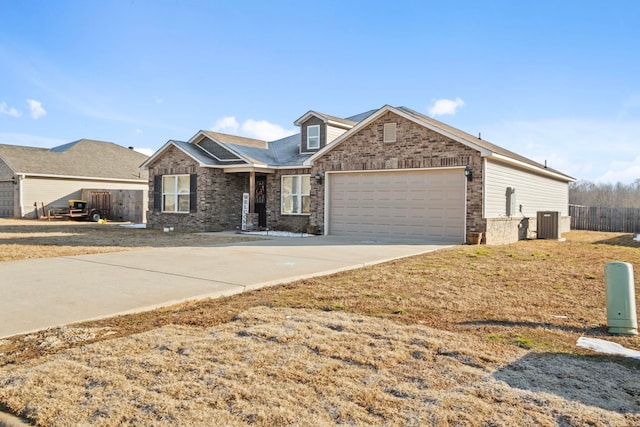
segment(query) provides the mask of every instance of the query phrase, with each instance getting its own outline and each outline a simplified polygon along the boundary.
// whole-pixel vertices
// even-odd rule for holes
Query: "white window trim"
[[[311,180],[311,175],[307,174],[301,174],[299,175],[285,175],[281,176],[281,215],[293,215],[306,216],[310,215],[310,212],[302,212],[302,196],[310,196],[310,193],[302,193],[302,177],[307,177]],[[297,187],[299,192],[295,194],[286,194],[288,196],[294,196],[298,198],[297,208],[298,206],[298,212],[284,212],[284,201],[285,195],[283,188],[283,183],[285,178],[289,178],[291,177],[297,178],[300,181]]]
[[[307,126],[307,149],[313,149],[311,150],[319,149],[320,147],[320,125],[311,125]],[[317,129],[317,145],[311,146],[310,141],[310,134],[309,129],[313,128]],[[316,138],[315,136],[314,139]]]
[[[178,210],[180,205],[179,202],[179,196],[183,196],[186,195],[190,198],[190,190],[186,193],[179,193],[178,188],[178,176],[185,176],[189,178],[189,184],[190,182],[190,174],[167,174],[162,176],[162,189],[161,208],[163,213],[190,213],[190,199],[189,200],[189,205],[187,211],[182,211]],[[165,195],[171,195],[175,196],[175,210],[165,210]],[[171,176],[175,177],[175,187],[170,191],[165,191],[165,177],[169,177]]]

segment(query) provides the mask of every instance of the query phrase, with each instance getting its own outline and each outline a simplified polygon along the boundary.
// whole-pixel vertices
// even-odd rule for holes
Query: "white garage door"
[[[0,182],[0,217],[13,217],[14,211],[14,184],[11,182]]]
[[[366,235],[386,237],[412,237],[429,239],[434,241],[458,243],[464,242],[465,210],[465,179],[463,171],[459,169],[442,169],[444,170],[346,173],[337,173],[329,174],[329,235]]]

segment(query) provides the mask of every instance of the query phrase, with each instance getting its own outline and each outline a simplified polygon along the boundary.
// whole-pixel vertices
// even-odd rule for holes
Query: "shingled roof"
[[[146,155],[110,142],[83,139],[49,149],[43,148],[0,144],[0,158],[12,169],[15,174],[31,174],[36,175],[134,180],[147,181],[148,172],[140,170],[140,165],[147,159]]]
[[[331,144],[324,147],[305,160],[305,165],[310,166],[317,159],[338,146],[351,135],[378,118],[383,114],[390,112],[403,116],[421,125],[454,139],[481,152],[483,156],[490,156],[530,168],[540,173],[554,176],[568,182],[576,180],[575,178],[525,157],[484,140],[406,107],[394,107],[387,105],[373,112],[367,112],[362,115],[351,117],[361,119],[354,127],[340,136]]]
[[[528,158],[494,144],[437,120],[406,107],[397,107],[398,110],[401,110],[417,119],[430,125],[431,127],[440,129],[445,132],[457,137],[481,148],[491,153],[497,154],[553,173],[564,176],[572,181],[574,178],[554,169],[548,167]]]
[[[371,110],[346,118],[340,118],[311,110],[294,122],[298,126],[312,116],[317,117],[329,123],[341,125],[349,129],[335,141],[315,153],[300,153],[300,132],[274,141],[265,141],[217,132],[201,130],[188,142],[170,141],[141,165],[146,169],[170,145],[176,146],[206,167],[225,167],[235,165],[241,165],[275,167],[310,167],[314,160],[339,145],[352,134],[386,112],[393,112],[450,137],[481,152],[483,156],[490,156],[534,169],[541,173],[551,175],[567,181],[573,181],[574,178],[525,157],[484,140],[411,109],[404,107],[394,107],[386,105],[379,109]]]

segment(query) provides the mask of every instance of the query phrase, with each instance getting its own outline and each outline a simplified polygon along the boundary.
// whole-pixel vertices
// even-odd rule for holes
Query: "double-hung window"
[[[310,212],[310,175],[288,175],[282,177],[281,184],[281,192],[282,196],[281,209],[282,214],[300,215],[309,214]]]
[[[320,149],[320,125],[308,125],[307,128],[307,149]]]
[[[182,175],[162,175],[162,211],[165,212],[190,213],[190,175],[186,174]]]

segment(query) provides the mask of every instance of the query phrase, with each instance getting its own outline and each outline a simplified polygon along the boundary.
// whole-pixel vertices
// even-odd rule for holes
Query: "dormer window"
[[[320,125],[309,125],[307,128],[307,149],[320,149]]]

